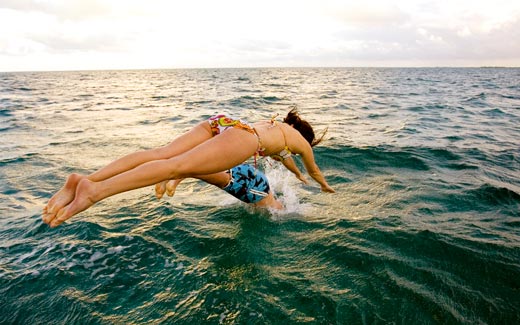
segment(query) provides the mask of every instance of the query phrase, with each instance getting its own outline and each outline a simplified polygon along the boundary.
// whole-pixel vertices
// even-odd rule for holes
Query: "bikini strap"
[[[292,153],[289,149],[288,147],[285,133],[281,127],[280,128],[280,132],[281,130],[284,139],[284,143],[285,147],[284,150],[286,150],[291,153]]]
[[[270,121],[272,125],[275,125],[276,123],[276,119],[279,115],[279,113],[276,113],[276,114],[272,116]]]
[[[259,156],[263,156],[262,153],[265,149],[263,147],[261,139],[257,132],[255,128],[252,128],[254,132],[254,135],[256,135],[258,142],[258,146],[253,156],[254,157],[254,161],[255,171],[257,168],[257,159]]]

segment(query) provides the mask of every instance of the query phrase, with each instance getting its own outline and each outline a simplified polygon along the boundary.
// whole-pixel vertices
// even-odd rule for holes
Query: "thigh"
[[[207,183],[218,187],[221,188],[225,187],[230,181],[230,175],[227,171],[223,171],[221,172],[204,175],[197,175],[193,177],[200,180],[201,180]]]
[[[165,146],[158,149],[158,159],[168,159],[174,157],[190,150],[204,142],[211,139],[212,137],[211,129],[207,121],[203,121],[198,124],[189,131],[176,138],[172,142]]]
[[[172,168],[176,178],[183,177],[192,177],[196,175],[205,175],[220,172],[231,168],[243,162],[252,156],[256,151],[258,147],[258,138],[254,135],[246,131],[238,129],[229,129],[221,134],[210,139],[204,142],[192,149],[169,160],[174,165]]]

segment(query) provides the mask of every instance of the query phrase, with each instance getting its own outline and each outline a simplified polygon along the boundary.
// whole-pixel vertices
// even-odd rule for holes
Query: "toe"
[[[176,180],[171,180],[167,182],[166,187],[167,195],[171,197],[172,196],[174,195],[177,185],[177,184]]]
[[[157,198],[160,199],[161,199],[164,194],[166,190],[166,183],[164,180],[163,182],[157,183],[155,186],[155,193]]]
[[[66,208],[62,208],[58,213],[54,219],[48,224],[53,228],[58,226],[66,220],[68,219],[66,216]]]

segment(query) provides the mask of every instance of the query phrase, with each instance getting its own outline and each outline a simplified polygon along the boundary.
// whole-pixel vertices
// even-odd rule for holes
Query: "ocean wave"
[[[212,100],[196,100],[194,101],[185,101],[184,104],[185,108],[188,109],[197,109],[195,108],[210,106],[208,105],[214,103],[214,101]]]
[[[0,119],[3,149],[0,164],[0,253],[0,323],[300,323],[492,323],[517,324],[520,318],[519,210],[520,198],[518,135],[518,69],[218,69],[16,73],[1,75]],[[209,184],[186,181],[173,198],[154,199],[153,186],[129,192],[101,201],[54,229],[41,222],[41,209],[72,171],[86,174],[129,152],[160,146],[181,131],[218,112],[243,117],[252,115],[268,117],[287,103],[297,103],[303,116],[319,130],[330,124],[327,140],[313,149],[315,160],[336,194],[321,193],[318,183],[303,185],[289,172],[275,173],[280,164],[265,169],[276,194],[289,208],[281,213],[259,212]],[[293,156],[299,168],[305,170],[300,156]]]
[[[24,163],[30,160],[37,159],[39,155],[38,153],[25,153],[18,156],[10,157],[1,157],[0,160],[0,167],[4,165]]]
[[[325,156],[327,165],[334,165],[334,162],[341,162],[343,166],[347,165],[351,168],[363,170],[371,169],[375,171],[381,168],[385,168],[408,169],[421,171],[425,171],[429,170],[429,166],[419,157],[413,151],[401,148],[395,148],[384,146],[376,147],[362,147],[364,148],[348,147],[330,148],[319,154],[319,160],[322,161]]]
[[[247,96],[242,96],[231,99],[220,103],[222,105],[227,106],[246,107],[257,106],[279,102],[285,100],[285,98],[281,98],[276,96],[255,96],[245,95]]]
[[[468,191],[468,193],[466,194],[471,201],[478,202],[477,204],[485,206],[506,206],[511,205],[520,207],[520,194],[510,189],[506,188],[502,188],[493,186],[489,184],[484,184],[477,189]]]
[[[9,117],[13,115],[13,110],[11,109],[0,109],[0,116],[3,117]]]

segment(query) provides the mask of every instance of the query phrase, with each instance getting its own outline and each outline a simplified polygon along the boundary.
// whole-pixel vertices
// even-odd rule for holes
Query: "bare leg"
[[[222,172],[208,175],[204,175],[194,176],[194,177],[216,186],[222,189],[228,185],[230,181],[231,175],[224,171]],[[258,202],[253,204],[258,207],[263,207],[279,209],[283,209],[282,203],[276,200],[271,192],[269,192],[268,196],[267,196]],[[178,180],[167,182],[169,183],[172,182],[172,184]],[[178,182],[175,186],[174,191],[178,184]]]
[[[260,207],[265,207],[272,208],[280,210],[283,209],[283,204],[279,201],[275,199],[271,191],[269,194],[269,195],[260,201],[256,203],[255,202],[255,206]]]
[[[101,181],[134,168],[144,163],[156,160],[172,158],[189,150],[209,139],[213,137],[208,123],[205,121],[200,123],[189,131],[178,137],[166,146],[154,149],[137,152],[130,154],[116,160],[88,176],[88,179],[92,181]]]
[[[96,194],[98,190],[99,183],[93,182],[85,178],[81,180],[76,188],[75,199],[67,206],[59,211],[56,217],[50,224],[51,227],[56,227],[75,214],[79,213],[87,209],[97,202]],[[219,187],[225,187],[229,179],[229,173],[224,172],[201,176],[200,179],[203,179],[209,183]],[[282,210],[283,206],[281,202],[275,199],[272,192],[269,192],[269,195],[260,201],[254,204],[256,207],[272,208]],[[174,193],[177,186],[183,179],[183,178],[171,181],[172,189]],[[70,211],[73,211],[72,216]]]
[[[207,183],[218,187],[222,189],[228,185],[231,177],[229,173],[223,171],[218,173],[206,175],[197,175],[192,177],[203,181]],[[165,191],[169,197],[173,196],[175,192],[177,187],[184,178],[180,179],[166,181],[156,184],[156,189],[155,189],[157,198],[160,199],[164,195]],[[260,201],[253,204],[258,207],[279,209],[279,210],[283,209],[283,204],[279,201],[275,199],[271,191],[268,196],[264,198]]]
[[[138,188],[159,183],[165,180],[211,174],[226,170],[241,163],[254,154],[258,145],[258,140],[256,136],[245,131],[237,129],[229,129],[221,135],[211,138],[192,149],[172,158],[147,162],[137,167],[99,182],[92,182],[87,179],[81,181],[76,191],[74,200],[60,210],[55,218],[51,222],[51,226],[57,226],[74,215],[86,209],[96,202],[113,195]]]
[[[204,175],[197,175],[192,177],[203,181],[209,184],[222,188],[229,184],[230,178],[231,177],[229,173],[225,171],[220,172],[212,174]],[[177,187],[185,178],[179,178],[181,179],[170,180],[164,181],[156,184],[155,187],[156,196],[159,200],[163,197],[164,193],[171,197],[174,195]]]
[[[208,123],[205,121],[200,123],[192,129],[184,134],[178,137],[166,146],[159,148],[132,153],[116,160],[104,167],[86,177],[88,179],[92,181],[101,181],[134,168],[146,162],[162,159],[170,158],[183,153],[205,141],[212,137],[211,130]],[[42,220],[46,223],[48,223],[56,216],[57,212],[71,202],[75,198],[76,187],[81,179],[85,177],[76,174],[71,174],[67,180],[64,186],[52,197],[44,208]]]

